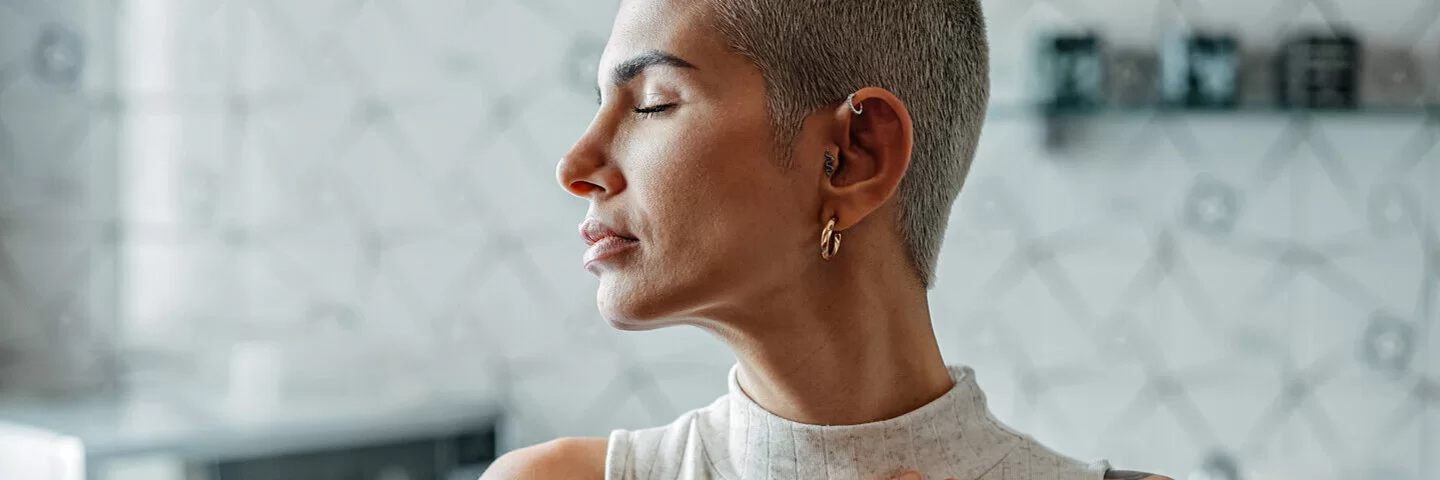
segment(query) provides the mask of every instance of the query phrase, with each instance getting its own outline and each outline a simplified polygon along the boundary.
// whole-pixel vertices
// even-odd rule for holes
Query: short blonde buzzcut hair
[[[926,288],[931,287],[950,212],[968,173],[986,113],[989,94],[989,57],[984,18],[978,0],[712,0],[716,27],[732,49],[751,60],[765,76],[768,110],[779,142],[790,152],[806,117],[816,109],[837,102],[858,89],[869,86],[885,88],[904,101],[914,120],[914,147],[910,169],[897,191],[900,210],[899,227],[919,279]]]

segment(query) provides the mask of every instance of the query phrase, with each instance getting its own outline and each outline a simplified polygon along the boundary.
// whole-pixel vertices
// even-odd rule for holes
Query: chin
[[[617,330],[634,332],[654,330],[663,326],[655,322],[637,321],[633,319],[606,313],[602,309],[602,317],[604,317],[611,327]]]
[[[655,295],[647,295],[603,280],[597,292],[597,303],[600,314],[614,329],[625,331],[643,331],[652,330],[674,324],[670,315],[665,314],[667,310],[654,300]]]

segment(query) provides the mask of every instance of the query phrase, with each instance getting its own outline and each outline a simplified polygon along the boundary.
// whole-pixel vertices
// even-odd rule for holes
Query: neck
[[[776,415],[799,423],[818,425],[858,425],[897,417],[939,398],[953,386],[932,330],[925,289],[908,277],[874,273],[882,268],[855,275],[829,276],[857,280],[850,282],[837,281],[814,288],[799,287],[773,293],[763,304],[770,313],[740,322],[726,322],[711,329],[729,344],[739,360],[738,381],[741,388],[755,403]]]

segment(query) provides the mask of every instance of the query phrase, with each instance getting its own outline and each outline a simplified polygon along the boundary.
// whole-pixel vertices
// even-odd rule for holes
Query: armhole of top
[[[623,430],[613,430],[609,437],[605,461],[605,480],[628,480],[628,471],[633,460],[631,432]]]
[[[1112,467],[1108,460],[1102,459],[1091,462],[1088,466],[1088,470],[1095,475],[1095,480],[1104,480],[1105,475],[1112,469]]]

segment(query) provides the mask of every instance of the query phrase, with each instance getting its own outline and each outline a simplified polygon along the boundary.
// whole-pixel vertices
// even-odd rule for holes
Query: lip
[[[583,257],[583,262],[586,269],[590,271],[595,263],[608,259],[630,250],[639,245],[639,241],[625,231],[613,227],[596,218],[589,218],[580,224],[579,229],[582,240],[587,244],[588,248]]]
[[[613,258],[630,251],[639,246],[639,241],[618,236],[607,236],[591,244],[584,254],[583,261],[584,267],[592,272],[596,264]]]
[[[588,218],[578,226],[583,241],[588,245],[592,245],[608,237],[617,237],[629,240],[638,240],[624,230],[615,228],[598,219],[592,218]]]

